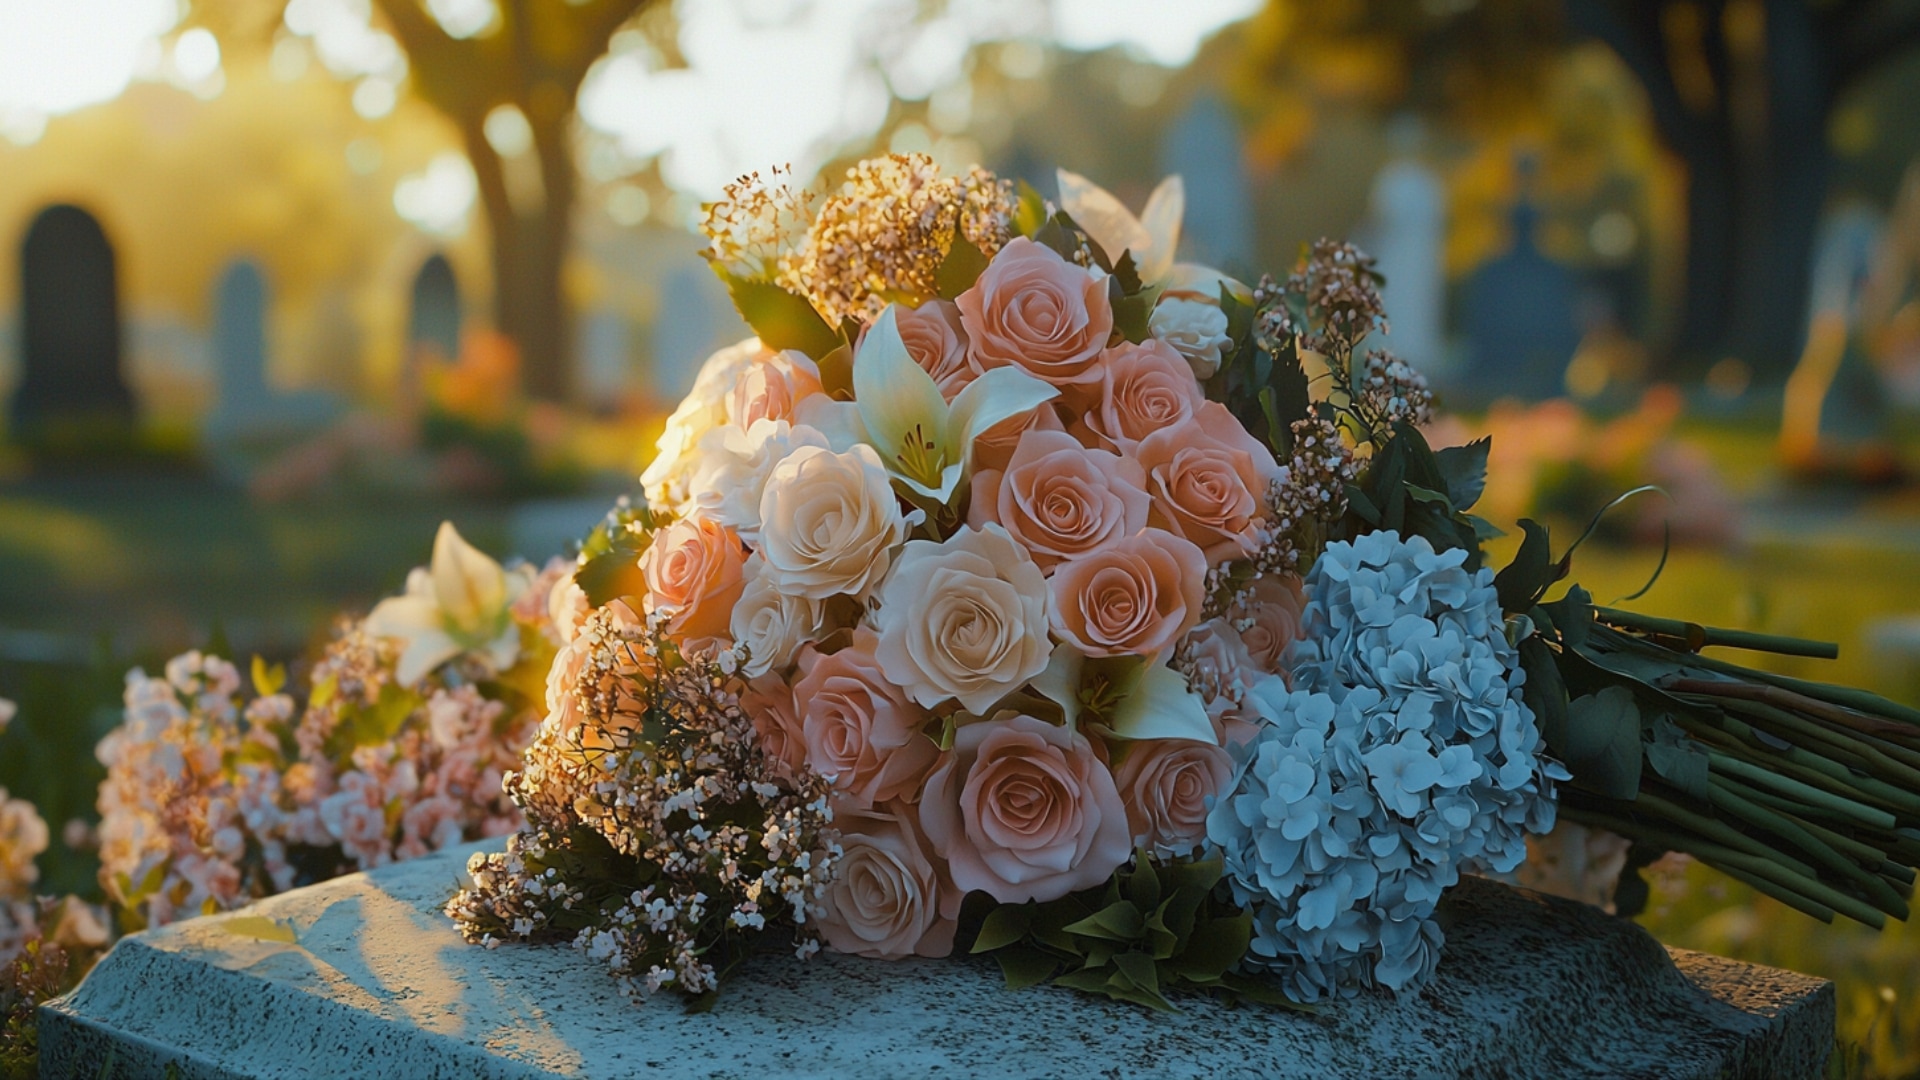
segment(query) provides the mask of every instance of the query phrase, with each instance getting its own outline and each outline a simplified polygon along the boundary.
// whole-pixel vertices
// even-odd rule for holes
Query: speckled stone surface
[[[1413,1001],[1372,998],[1305,1015],[1190,1001],[1172,1018],[1047,987],[1007,993],[993,965],[972,960],[887,963],[824,955],[808,962],[769,958],[736,979],[712,1014],[690,1016],[666,996],[640,1007],[623,1000],[595,964],[567,947],[469,947],[438,910],[461,878],[465,849],[285,894],[238,914],[198,919],[122,940],[77,991],[42,1009],[43,1076],[57,1080],[104,1075],[159,1076],[172,1063],[182,1078],[676,1077],[896,1076],[1384,1078],[1792,1078],[1817,1076],[1833,1038],[1834,994],[1829,982],[1663,947],[1635,926],[1587,907],[1468,878],[1445,903],[1449,947],[1435,984]]]

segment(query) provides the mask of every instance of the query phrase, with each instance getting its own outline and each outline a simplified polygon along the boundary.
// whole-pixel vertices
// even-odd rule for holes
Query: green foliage
[[[639,568],[639,559],[646,552],[658,523],[650,508],[642,507],[619,510],[592,530],[582,545],[583,565],[575,572],[575,580],[585,593],[590,603],[597,607],[624,596],[640,595],[646,590]]]
[[[956,230],[952,243],[935,276],[937,294],[943,299],[952,300],[970,288],[988,266],[989,261],[983,252],[964,235]]]
[[[795,349],[811,357],[823,357],[842,343],[842,338],[806,299],[770,282],[739,278],[716,266],[715,270],[727,288],[737,310],[763,343],[771,349]]]
[[[372,704],[363,704],[342,709],[340,722],[328,736],[323,748],[329,757],[337,762],[345,762],[356,748],[385,742],[394,738],[414,711],[424,705],[425,700],[418,692],[389,681],[382,686],[377,699]]]
[[[1012,222],[1015,231],[1021,236],[1033,238],[1048,221],[1045,199],[1026,180],[1019,180],[1017,184],[1017,203]]]
[[[1222,283],[1219,298],[1221,309],[1227,316],[1230,346],[1223,350],[1220,368],[1204,387],[1208,399],[1225,404],[1253,436],[1266,443],[1282,462],[1292,454],[1292,424],[1308,417],[1311,404],[1311,386],[1301,361],[1297,344],[1291,337],[1279,342],[1263,344],[1256,332],[1257,310],[1250,304],[1242,302]],[[1268,345],[1276,345],[1277,352],[1268,352]]]
[[[1441,459],[1414,425],[1396,421],[1357,484],[1349,485],[1347,527],[1351,536],[1378,529],[1425,537],[1437,551],[1464,549],[1468,554],[1465,566],[1476,571],[1482,563],[1481,540],[1491,526],[1467,512],[1484,485],[1486,442]]]
[[[1179,991],[1211,994],[1225,999],[1299,1008],[1265,982],[1233,971],[1246,954],[1251,936],[1251,915],[1221,900],[1214,890],[1224,872],[1220,857],[1156,861],[1142,849],[1130,867],[1119,870],[1103,888],[1083,891],[1047,903],[1001,904],[985,915],[970,951],[976,954],[993,953],[1011,990],[1048,982],[1165,1012],[1178,1011],[1168,994]]]
[[[31,1080],[38,1076],[37,1006],[67,990],[77,981],[78,973],[67,953],[45,938],[36,936],[28,940],[19,956],[0,971],[0,1080]]]

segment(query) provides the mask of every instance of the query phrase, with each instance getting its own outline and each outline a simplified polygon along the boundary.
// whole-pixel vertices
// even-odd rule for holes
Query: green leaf
[[[1245,957],[1251,940],[1251,914],[1243,911],[1233,916],[1212,918],[1197,925],[1181,954],[1167,962],[1184,977],[1203,981],[1216,979],[1235,966]]]
[[[1076,970],[1057,976],[1053,981],[1057,985],[1090,993],[1110,996],[1108,986],[1109,976],[1107,972],[1098,970]]]
[[[1139,912],[1151,912],[1159,907],[1162,895],[1162,886],[1156,869],[1153,865],[1149,853],[1142,849],[1136,856],[1135,868],[1127,881],[1128,897]]]
[[[1445,481],[1449,499],[1456,510],[1465,511],[1471,508],[1483,494],[1487,476],[1487,463],[1492,439],[1488,436],[1461,446],[1444,448],[1435,452],[1435,458],[1440,472]]]
[[[1207,858],[1177,863],[1170,869],[1171,885],[1176,891],[1197,890],[1203,893],[1211,891],[1224,875],[1224,859],[1217,851]]]
[[[284,664],[269,664],[257,653],[252,659],[251,670],[251,678],[256,694],[263,697],[276,695],[287,683],[287,670]]]
[[[1274,358],[1264,388],[1272,392],[1272,414],[1277,417],[1277,428],[1270,435],[1269,443],[1290,456],[1292,449],[1292,424],[1309,417],[1311,405],[1310,384],[1295,347],[1289,342]]]
[[[1031,908],[1025,904],[1001,904],[993,909],[986,917],[970,953],[978,954],[1004,948],[1020,941],[1026,937],[1030,926]]]
[[[1663,716],[1654,723],[1654,739],[1645,746],[1647,762],[1659,776],[1688,794],[1703,800],[1709,798],[1710,755],[1668,718]]]
[[[1568,737],[1568,696],[1555,656],[1538,634],[1523,639],[1518,646],[1520,661],[1526,675],[1523,691],[1523,699],[1536,716],[1549,749],[1557,757],[1564,758]]]
[[[1587,644],[1594,621],[1594,612],[1590,594],[1578,585],[1573,585],[1560,600],[1540,604],[1550,617],[1563,642],[1568,648],[1579,649]]]
[[[943,299],[952,300],[970,288],[989,264],[988,257],[962,233],[956,230],[950,249],[935,274],[935,284],[938,295]]]
[[[1023,179],[1017,182],[1017,202],[1012,224],[1019,235],[1032,239],[1048,221],[1045,201],[1038,191]]]
[[[769,282],[749,280],[736,277],[717,267],[716,271],[726,286],[738,311],[764,345],[772,349],[794,349],[814,358],[824,357],[843,342],[841,338],[806,299]]]
[[[1638,795],[1643,757],[1639,710],[1630,689],[1615,684],[1569,702],[1564,760],[1577,782],[1608,797],[1630,801]]]
[[[643,550],[626,543],[616,543],[611,550],[590,559],[575,572],[575,580],[584,592],[589,603],[599,607],[621,597],[643,595],[647,589],[639,564],[639,558]]]
[[[1124,942],[1137,939],[1144,932],[1144,919],[1140,911],[1131,902],[1121,901],[1107,906],[1090,916],[1064,927],[1068,933],[1084,936]]]
[[[1114,264],[1111,274],[1120,287],[1123,295],[1131,296],[1142,292],[1144,286],[1131,250],[1125,250]]]
[[[1060,963],[1057,959],[1038,949],[1021,946],[1013,946],[996,950],[995,957],[999,964],[1008,990],[1018,990],[1044,982],[1059,969]]]
[[[1158,996],[1159,980],[1157,966],[1153,958],[1143,953],[1135,952],[1118,953],[1111,959],[1115,969],[1135,986]]]
[[[1081,250],[1082,240],[1070,217],[1063,212],[1057,212],[1050,218],[1032,235],[1033,241],[1053,250],[1069,263],[1075,262]]]
[[[1545,527],[1530,519],[1522,519],[1519,524],[1524,534],[1522,544],[1513,561],[1495,576],[1494,584],[1503,610],[1509,613],[1523,612],[1532,607],[1554,578],[1549,535]]]
[[[1145,341],[1151,336],[1150,317],[1154,295],[1149,292],[1126,296],[1110,297],[1113,321],[1113,331],[1120,339],[1137,344]],[[1114,292],[1118,290],[1117,279],[1109,277],[1108,281],[1117,283],[1111,287]]]
[[[1350,512],[1359,517],[1366,523],[1377,528],[1381,525],[1382,516],[1379,509],[1365,491],[1357,485],[1346,484],[1346,494]]]

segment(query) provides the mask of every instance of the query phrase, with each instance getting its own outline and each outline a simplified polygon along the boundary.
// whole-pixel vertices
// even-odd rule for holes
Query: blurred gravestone
[[[616,406],[628,391],[630,378],[628,324],[620,312],[602,309],[588,313],[584,318],[579,336],[581,385],[586,401],[595,407],[606,408]]]
[[[232,263],[216,285],[213,345],[217,397],[215,407],[203,426],[203,434],[212,443],[273,440],[300,435],[329,421],[341,409],[338,401],[328,394],[313,391],[277,392],[267,383],[266,315],[269,307],[267,282],[257,265],[245,259]]]
[[[1512,210],[1513,247],[1506,254],[1478,267],[1465,286],[1464,326],[1468,342],[1467,382],[1474,391],[1487,396],[1513,396],[1536,400],[1562,395],[1566,367],[1579,345],[1581,334],[1577,319],[1578,289],[1574,274],[1542,253],[1532,239],[1538,211],[1524,197]]]
[[[1242,133],[1221,102],[1212,95],[1202,95],[1189,106],[1166,135],[1161,156],[1162,173],[1182,175],[1186,194],[1186,209],[1182,233],[1185,256],[1193,260],[1230,271],[1243,271],[1252,262],[1251,240],[1254,234],[1246,179],[1242,169]]]
[[[443,255],[436,253],[427,259],[416,276],[413,286],[411,311],[408,328],[407,350],[410,363],[425,348],[436,351],[441,359],[451,361],[459,358],[462,323],[462,306],[457,280],[450,262]]]
[[[727,337],[739,323],[719,281],[701,260],[689,259],[666,274],[661,285],[659,308],[652,327],[652,351],[656,362],[650,393],[665,402],[675,402],[691,388],[698,369],[710,353],[727,342]]]
[[[39,213],[28,230],[21,255],[20,380],[10,405],[14,435],[27,441],[78,437],[88,441],[125,442],[131,439],[137,406],[122,373],[122,346],[114,252],[100,224],[86,211],[72,205],[55,205]]]
[[[1863,290],[1888,236],[1884,217],[1870,205],[1854,204],[1839,208],[1823,222],[1817,239],[1810,282],[1809,312],[1813,321],[1828,316],[1841,320],[1850,332],[1859,330]],[[1858,333],[1848,333],[1824,389],[1818,424],[1820,437],[1847,440],[1870,439],[1884,434],[1888,398],[1878,375],[1863,350]]]
[[[1437,175],[1417,159],[1407,155],[1390,163],[1376,176],[1371,193],[1373,251],[1387,283],[1383,296],[1391,333],[1379,346],[1387,347],[1430,375],[1440,371],[1444,361],[1444,295],[1443,248],[1445,224],[1445,193]]]

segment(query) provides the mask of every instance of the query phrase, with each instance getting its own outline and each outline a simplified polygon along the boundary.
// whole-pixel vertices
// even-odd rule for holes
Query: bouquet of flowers
[[[345,624],[312,669],[303,709],[288,690],[286,670],[255,659],[247,695],[238,668],[220,657],[192,652],[173,658],[157,678],[135,668],[126,678],[124,722],[100,742],[96,753],[108,771],[99,792],[101,884],[128,930],[238,906],[260,896],[517,829],[521,816],[502,792],[502,775],[516,765],[539,720],[544,679],[556,645],[548,601],[570,568],[561,560],[542,571],[523,565],[505,569],[442,524],[429,567],[413,570],[405,595],[383,600],[368,617]]]
[[[1696,656],[1702,644],[1802,648],[1594,607],[1578,590],[1544,601],[1570,564],[1530,521],[1516,562],[1496,574],[1481,548],[1498,530],[1470,513],[1486,481],[1487,441],[1434,451],[1422,437],[1431,395],[1406,363],[1362,344],[1385,327],[1372,262],[1350,246],[1319,242],[1288,278],[1249,285],[1174,258],[1184,197],[1177,177],[1159,187],[1139,218],[1086,179],[1062,173],[1060,206],[979,169],[948,177],[919,155],[859,163],[823,202],[774,177],[746,177],[706,214],[710,258],[757,337],[712,357],[663,433],[640,507],[619,506],[585,543],[572,584],[581,597],[547,681],[547,714],[508,790],[527,818],[503,852],[477,855],[449,911],[472,941],[572,940],[638,996],[669,986],[704,1002],[734,966],[767,946],[885,958],[993,952],[1013,986],[1048,981],[1164,1009],[1177,988],[1270,1001],[1320,1002],[1379,987],[1408,995],[1429,980],[1444,942],[1435,907],[1463,871],[1512,872],[1562,808],[1632,839],[1640,864],[1665,847],[1707,857],[1843,911],[1906,911],[1914,802],[1892,779],[1920,732],[1876,699],[1780,698],[1776,679]],[[1782,841],[1812,846],[1748,868]]]

